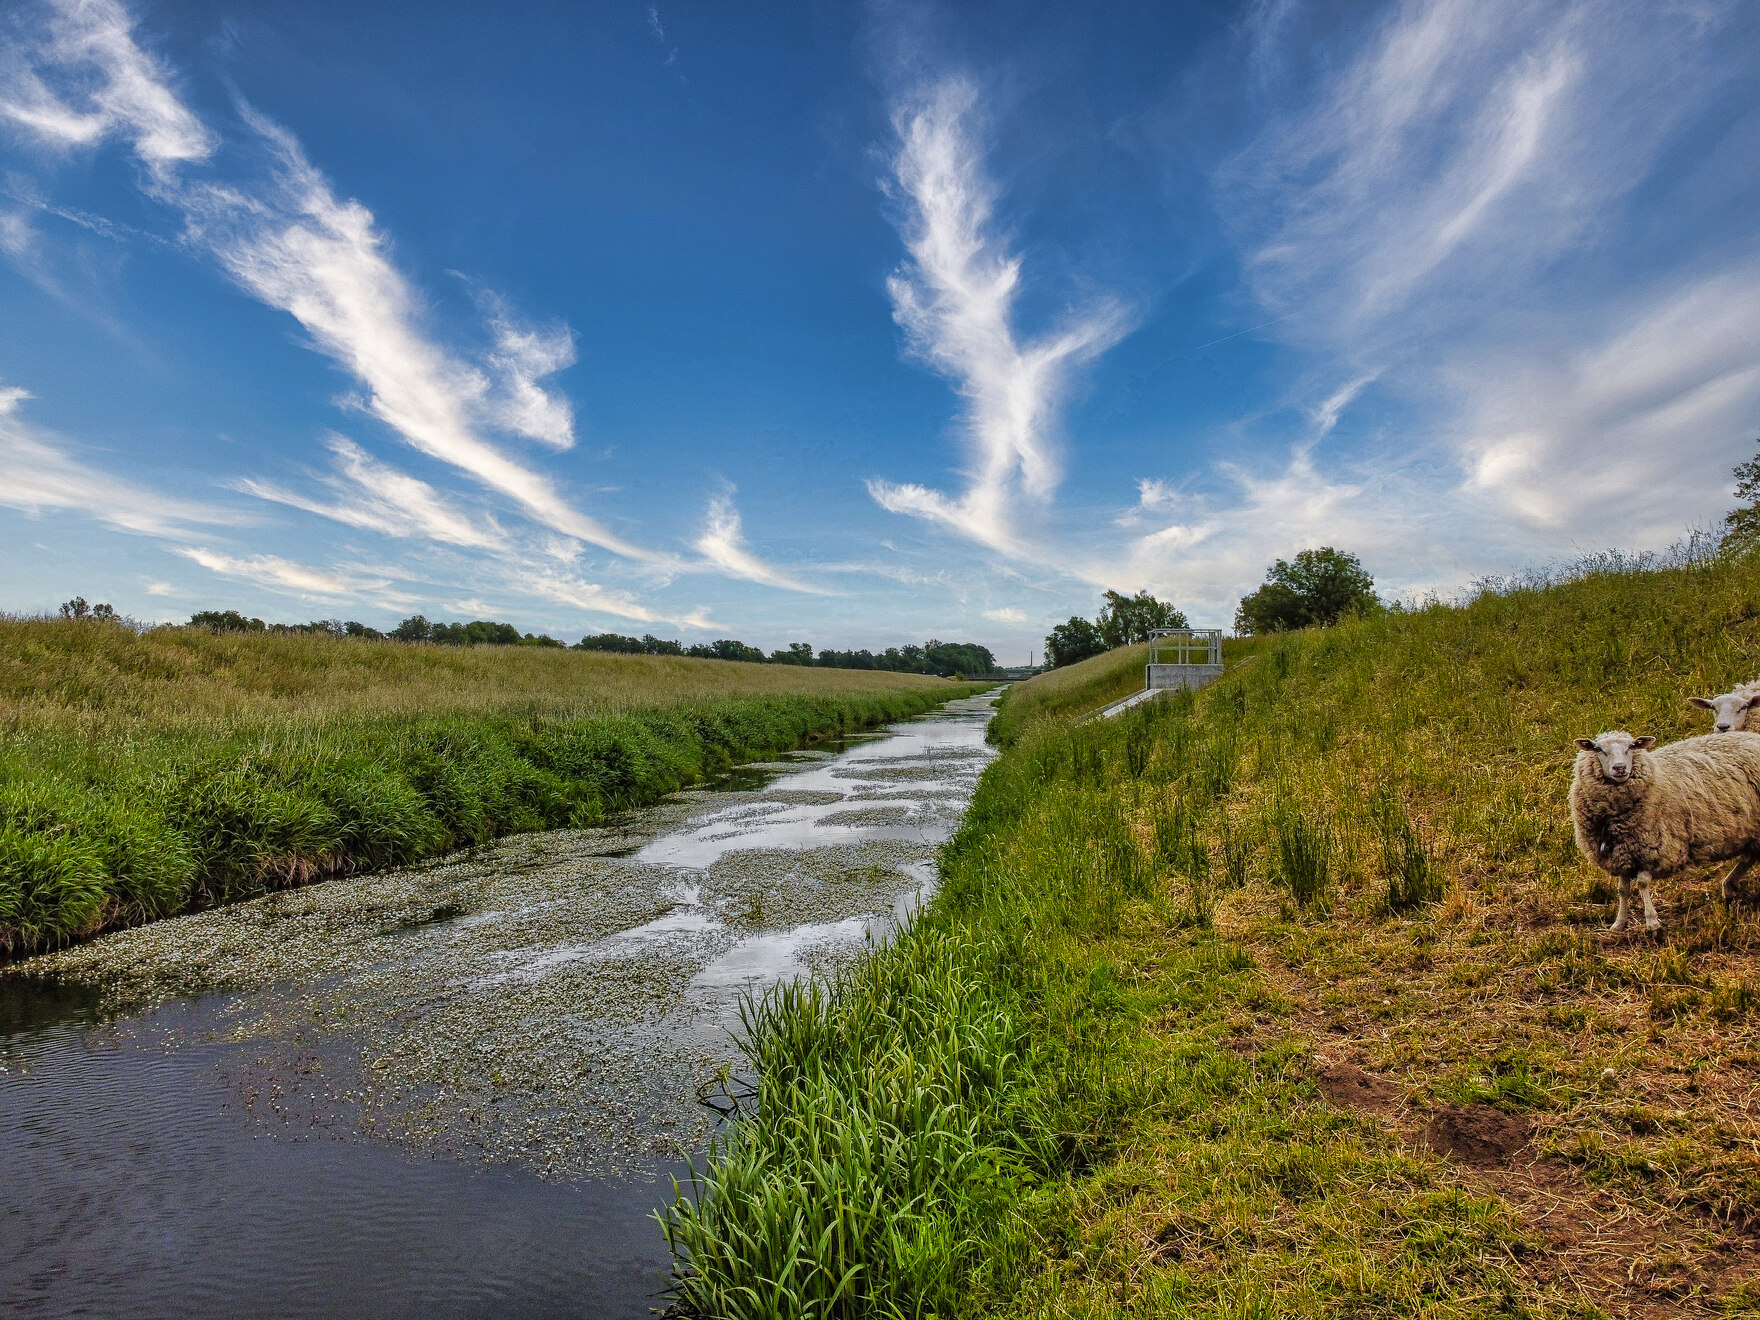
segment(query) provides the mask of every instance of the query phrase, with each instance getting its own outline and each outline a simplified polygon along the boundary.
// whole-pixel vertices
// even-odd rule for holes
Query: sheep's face
[[[1634,765],[1634,752],[1654,746],[1655,737],[1636,737],[1624,732],[1607,732],[1594,739],[1578,738],[1575,743],[1581,750],[1596,753],[1603,775],[1613,782],[1623,782],[1632,776]]]
[[[1760,698],[1741,691],[1736,691],[1708,698],[1694,697],[1689,699],[1690,705],[1713,713],[1715,732],[1744,731],[1751,709]]]

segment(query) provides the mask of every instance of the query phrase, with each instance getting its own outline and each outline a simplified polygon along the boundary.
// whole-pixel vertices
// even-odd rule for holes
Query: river
[[[526,835],[424,865],[313,886],[131,930],[17,966],[0,983],[0,1314],[39,1317],[641,1317],[662,1306],[668,1259],[654,1215],[717,1130],[716,1078],[738,1075],[738,1003],[783,978],[833,970],[888,934],[933,885],[936,849],[956,828],[991,752],[982,738],[994,697],[985,695],[835,746],[748,767],[597,829]]]

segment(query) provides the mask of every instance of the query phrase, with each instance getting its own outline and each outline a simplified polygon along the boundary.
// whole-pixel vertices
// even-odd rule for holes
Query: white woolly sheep
[[[1736,865],[1721,882],[1724,899],[1734,898],[1737,884],[1760,856],[1760,733],[1740,732],[1704,735],[1652,750],[1656,739],[1609,731],[1593,739],[1579,738],[1570,794],[1577,846],[1591,860],[1618,880],[1618,908],[1611,930],[1622,931],[1628,923],[1632,879],[1637,881],[1648,931],[1661,927],[1649,891],[1650,881],[1692,866],[1735,859]]]
[[[1750,712],[1755,705],[1760,703],[1760,679],[1740,684],[1729,692],[1712,697],[1693,697],[1688,699],[1688,705],[1713,712],[1715,732],[1744,731]]]

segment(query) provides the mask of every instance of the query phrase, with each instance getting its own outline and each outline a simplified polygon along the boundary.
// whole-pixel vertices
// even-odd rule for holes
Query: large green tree
[[[1045,639],[1046,665],[1054,669],[1078,662],[1108,649],[1100,631],[1094,622],[1079,616],[1072,616],[1066,623],[1055,625]]]
[[[1109,589],[1104,595],[1104,605],[1097,620],[1098,631],[1107,649],[1148,640],[1152,630],[1186,628],[1188,624],[1184,613],[1170,604],[1160,601],[1144,590],[1129,598]]]
[[[1299,552],[1293,561],[1278,559],[1268,572],[1264,585],[1239,603],[1235,623],[1237,633],[1256,634],[1335,624],[1340,618],[1377,607],[1373,580],[1356,556],[1330,547]]]

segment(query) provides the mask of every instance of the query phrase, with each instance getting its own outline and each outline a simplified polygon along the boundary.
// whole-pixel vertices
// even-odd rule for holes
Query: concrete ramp
[[[1147,701],[1164,695],[1175,688],[1149,688],[1134,693],[1101,709],[1088,718],[1101,719],[1112,718]]]

